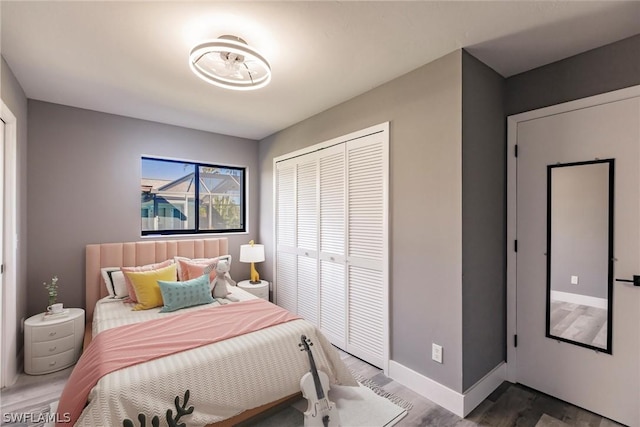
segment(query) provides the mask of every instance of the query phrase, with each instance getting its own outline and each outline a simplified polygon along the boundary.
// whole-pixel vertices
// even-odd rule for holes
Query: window
[[[245,232],[245,169],[242,168],[142,157],[141,196],[141,225],[142,235],[159,234],[183,234],[206,233]]]

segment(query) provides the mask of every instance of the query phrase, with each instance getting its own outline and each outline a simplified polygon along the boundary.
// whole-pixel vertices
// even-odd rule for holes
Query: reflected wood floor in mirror
[[[551,335],[576,341],[586,344],[601,348],[606,348],[607,342],[607,309],[599,308],[562,301],[551,300],[551,316],[550,327]]]
[[[620,425],[610,420],[547,395],[517,384],[505,382],[464,419],[450,412],[388,377],[379,369],[347,353],[339,351],[342,359],[354,373],[370,380],[384,390],[398,396],[413,405],[406,416],[395,427],[424,427],[428,426],[449,427],[564,427],[570,426],[589,427],[619,427]],[[40,406],[59,399],[60,395],[72,368],[51,374],[36,376],[21,374],[15,385],[1,390],[0,394],[1,410],[3,414]],[[3,423],[2,426],[11,425]]]

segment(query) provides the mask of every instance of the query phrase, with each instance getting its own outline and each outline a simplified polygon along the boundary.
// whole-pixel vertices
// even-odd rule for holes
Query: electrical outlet
[[[579,280],[578,276],[574,275],[572,275],[571,278],[571,284],[574,285],[578,285],[579,281]]]
[[[432,360],[433,360],[439,363],[443,363],[442,359],[443,351],[442,346],[434,343],[432,345]]]

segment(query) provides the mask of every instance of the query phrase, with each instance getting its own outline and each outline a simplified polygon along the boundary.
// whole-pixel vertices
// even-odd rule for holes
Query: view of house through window
[[[245,231],[245,213],[244,209],[245,187],[245,169],[233,167],[142,157],[141,196],[141,224],[142,234],[182,234]]]

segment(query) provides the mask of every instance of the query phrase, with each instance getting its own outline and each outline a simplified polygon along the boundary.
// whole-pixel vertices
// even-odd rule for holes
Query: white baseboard
[[[608,301],[607,299],[589,296],[573,293],[558,291],[551,291],[551,300],[561,301],[598,308],[607,309],[608,307]]]
[[[453,413],[461,417],[465,417],[486,398],[506,379],[507,367],[506,363],[502,362],[489,373],[469,389],[463,394],[455,391],[441,384],[394,361],[389,361],[389,377],[435,403],[443,407]]]
[[[502,362],[464,393],[464,417],[472,411],[506,380],[507,376],[507,363]]]

